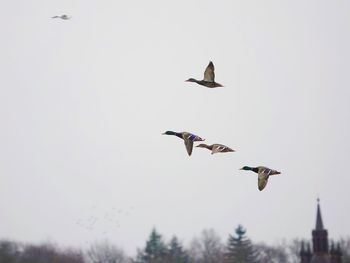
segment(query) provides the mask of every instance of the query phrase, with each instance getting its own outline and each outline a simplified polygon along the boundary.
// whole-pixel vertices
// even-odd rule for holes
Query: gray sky
[[[350,64],[349,1],[277,1],[199,1],[133,1],[39,0],[25,1],[4,1],[0,12],[0,27],[2,34],[0,45],[0,121],[0,185],[1,237],[34,242],[51,239],[65,245],[83,246],[95,240],[107,238],[132,253],[143,246],[153,225],[168,239],[174,233],[187,243],[204,228],[215,228],[224,241],[239,223],[243,224],[254,241],[274,242],[282,238],[304,237],[310,238],[316,215],[316,198],[320,196],[324,222],[331,238],[347,235],[350,218],[349,177],[346,172],[350,148],[349,104]],[[211,155],[208,150],[195,148],[192,156],[188,157],[182,141],[175,137],[161,135],[165,130],[190,131],[206,139],[208,143],[223,143],[235,149],[235,153]],[[264,165],[281,171],[282,175],[271,178],[264,192],[257,191],[257,178],[255,174],[237,170],[244,165]],[[201,78],[210,59],[215,63],[217,81],[226,88],[210,89],[183,81],[190,77]],[[73,15],[70,21],[49,18],[61,14]]]

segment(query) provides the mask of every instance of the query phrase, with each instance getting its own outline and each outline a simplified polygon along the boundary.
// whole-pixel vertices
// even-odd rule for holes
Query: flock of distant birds
[[[252,167],[248,166],[243,166],[240,170],[252,171],[258,174],[258,189],[261,191],[266,187],[268,180],[271,175],[277,175],[281,173],[277,171],[263,166]],[[193,78],[189,78],[186,82],[193,82],[208,88],[212,88],[223,87],[223,86],[215,81],[214,64],[210,61],[204,72],[204,76],[203,80],[198,80]],[[162,135],[171,135],[176,136],[184,140],[184,141],[188,155],[190,156],[192,153],[194,142],[199,141],[203,141],[205,140],[196,135],[189,132],[181,132],[167,131]],[[209,145],[202,143],[195,147],[205,148],[211,151],[211,154],[219,153],[234,152],[234,150],[227,146],[220,144],[215,144]],[[72,18],[66,14],[58,16],[54,16],[51,18],[56,19],[68,20]]]
[[[75,224],[79,227],[86,230],[95,232],[100,231],[104,235],[108,234],[110,231],[106,230],[112,228],[115,230],[121,227],[122,221],[127,219],[128,216],[130,216],[135,208],[134,206],[130,206],[126,208],[118,208],[114,205],[111,209],[104,211],[101,216],[95,216],[93,215],[85,217],[80,217],[76,220]],[[96,207],[95,205],[90,208],[91,212],[96,213]]]

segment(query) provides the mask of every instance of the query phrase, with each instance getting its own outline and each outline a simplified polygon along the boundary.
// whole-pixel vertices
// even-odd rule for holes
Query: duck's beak
[[[243,168],[238,169],[241,170],[243,170]]]

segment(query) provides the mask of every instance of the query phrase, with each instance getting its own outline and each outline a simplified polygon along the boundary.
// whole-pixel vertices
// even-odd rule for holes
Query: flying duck
[[[234,152],[235,151],[227,146],[220,144],[214,144],[210,145],[204,144],[200,144],[195,147],[207,148],[205,149],[211,150],[211,154],[220,153],[230,152]]]
[[[253,167],[245,166],[240,169],[241,170],[249,170],[254,172],[258,174],[258,188],[261,192],[266,186],[269,178],[270,177],[268,176],[281,174],[281,173],[275,170],[263,166]]]
[[[188,155],[190,156],[192,152],[193,146],[193,142],[196,141],[203,141],[205,140],[198,136],[188,132],[181,132],[167,131],[162,135],[173,135],[178,137],[184,140],[184,141]]]
[[[213,62],[210,61],[208,65],[205,70],[204,75],[204,79],[202,80],[197,80],[193,78],[189,78],[186,82],[194,82],[200,85],[210,88],[222,87],[224,86],[216,82],[215,81],[214,65]]]
[[[51,18],[59,18],[65,20],[69,20],[71,17],[67,15],[63,15],[59,16],[54,16]]]

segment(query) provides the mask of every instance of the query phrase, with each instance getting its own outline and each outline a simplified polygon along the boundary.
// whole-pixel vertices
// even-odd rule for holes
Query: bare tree
[[[340,239],[339,242],[343,257],[342,258],[342,262],[345,263],[350,263],[350,237],[344,238],[344,237]]]
[[[202,231],[202,232],[199,238],[194,238],[190,245],[188,252],[190,256],[190,261],[197,263],[219,263],[223,262],[223,255],[224,247],[218,234],[212,229],[206,229]]]
[[[83,263],[85,262],[83,253],[81,251],[70,249],[66,249],[62,251],[61,251],[59,256],[60,260],[59,262],[66,263]]]
[[[84,263],[84,259],[82,254],[80,251],[76,251],[72,249],[60,249],[55,245],[51,243],[46,243],[39,245],[25,245],[21,253],[17,262],[20,263],[48,263],[46,262],[55,263]]]
[[[283,241],[278,245],[281,247],[285,247],[286,249],[289,260],[290,263],[300,263],[300,255],[301,245],[304,241],[305,244],[309,244],[309,241],[305,239],[300,239],[296,238],[289,241]]]
[[[255,251],[257,251],[258,255],[258,262],[261,263],[290,263],[287,252],[285,247],[277,245],[278,246],[271,246],[264,243],[260,243],[258,244],[254,244]]]
[[[40,263],[53,262],[57,262],[58,253],[56,250],[55,246],[52,244],[46,243],[48,244],[36,245],[25,245],[22,254],[21,252],[21,257],[20,262],[23,263]]]
[[[90,247],[86,253],[88,261],[92,263],[125,263],[129,262],[123,250],[110,243],[106,240],[102,242],[97,242]]]
[[[274,245],[267,245],[262,243],[254,245],[259,254],[259,262],[264,263],[276,263],[274,262],[282,263],[286,262],[287,263],[300,263],[300,255],[301,245],[303,241],[306,245],[308,243],[307,240],[299,239],[294,239],[289,241],[283,240]]]
[[[16,263],[18,259],[20,253],[20,249],[18,244],[15,242],[10,241],[6,240],[0,240],[0,262],[12,263]]]

